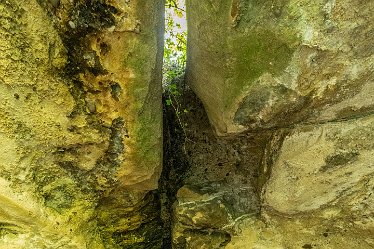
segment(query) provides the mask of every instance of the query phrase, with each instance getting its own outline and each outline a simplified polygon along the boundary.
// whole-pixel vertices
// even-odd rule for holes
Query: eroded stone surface
[[[374,186],[373,176],[374,172],[373,157],[373,130],[374,120],[372,115],[361,119],[314,126],[303,126],[291,131],[285,138],[272,164],[270,178],[263,188],[261,215],[261,219],[248,219],[238,222],[236,227],[239,232],[234,236],[226,248],[370,248],[374,246],[372,235],[374,228],[374,201],[373,196]]]
[[[188,164],[183,181],[184,186],[178,191],[174,205],[172,209],[173,214],[172,235],[173,248],[222,248],[229,243],[234,232],[233,227],[236,222],[245,218],[257,216],[260,211],[260,204],[259,191],[264,179],[259,177],[262,170],[259,166],[264,156],[264,151],[272,135],[271,131],[258,134],[249,134],[231,139],[216,137],[210,125],[201,103],[197,99],[189,90],[181,90],[185,95],[181,100],[182,108],[187,108],[189,112],[180,116],[184,134],[186,138],[182,145],[184,157]],[[175,168],[174,174],[180,175],[179,163]]]
[[[276,1],[237,0],[229,1],[203,1],[191,0],[187,3],[189,30],[187,80],[204,104],[210,121],[218,135],[229,135],[227,139],[238,138],[242,132],[253,133],[266,140],[265,145],[250,146],[252,153],[257,150],[263,157],[254,164],[245,162],[237,172],[244,172],[246,167],[257,173],[257,179],[244,177],[253,186],[262,193],[258,215],[244,215],[239,219],[223,219],[220,231],[224,231],[230,236],[230,240],[223,240],[219,236],[213,241],[198,236],[199,221],[204,221],[203,217],[211,217],[210,210],[215,210],[222,201],[215,199],[216,193],[225,192],[225,187],[214,184],[216,179],[220,179],[219,173],[208,180],[216,187],[214,193],[204,199],[193,191],[189,202],[184,203],[185,196],[178,196],[181,201],[176,204],[176,238],[188,248],[372,248],[374,244],[372,236],[374,230],[373,215],[373,129],[374,49],[370,44],[374,37],[372,30],[374,19],[370,13],[374,8],[373,4],[358,0],[331,1],[327,0],[309,1],[290,0]],[[204,190],[206,177],[202,174],[185,185],[191,194],[191,185]],[[214,231],[214,223],[207,225]],[[272,132],[267,138],[264,131]],[[232,180],[231,187],[237,183]],[[211,220],[220,221],[212,216]],[[240,203],[236,199],[233,205]],[[232,217],[226,214],[220,217]]]
[[[237,223],[236,228],[236,235],[232,237],[231,242],[224,248],[235,249],[260,248],[279,249],[290,248],[294,249],[311,248],[321,248],[325,249],[340,248],[363,248],[368,249],[373,247],[372,230],[362,230],[346,220],[348,213],[339,213],[339,210],[331,209],[325,209],[315,213],[286,217],[278,216],[273,214],[269,216],[264,215],[261,219],[246,219]]]
[[[234,137],[215,137],[201,109],[188,105],[193,121],[183,120],[186,124],[185,131],[188,138],[184,146],[190,167],[184,180],[184,186],[178,191],[173,209],[173,248],[233,248],[237,249],[262,248],[267,249],[298,248],[372,248],[374,244],[372,237],[374,229],[373,182],[374,166],[372,162],[373,154],[373,133],[374,117],[370,115],[357,119],[320,124],[300,125],[291,129],[278,129],[272,131],[249,133]]]
[[[373,152],[373,130],[374,120],[373,115],[356,120],[315,125],[301,126],[293,130],[275,132],[265,146],[261,146],[263,153],[263,160],[257,161],[259,175],[265,175],[259,179],[241,176],[239,171],[229,177],[228,181],[213,181],[220,179],[219,173],[213,174],[209,173],[197,175],[195,168],[190,177],[186,179],[186,185],[178,191],[174,212],[175,217],[173,237],[176,248],[296,248],[372,248],[374,244],[372,237],[374,229],[374,201],[373,197],[374,185],[373,177],[374,167],[372,162]],[[255,198],[256,194],[250,186],[262,187],[261,201]]]
[[[117,248],[137,245],[158,248],[160,241],[158,218],[159,207],[157,194],[148,191],[156,189],[161,167],[161,73],[162,51],[162,2],[125,1],[35,1],[8,0],[0,2],[0,177],[0,248]]]
[[[221,182],[211,182],[203,185],[191,186],[184,186],[178,192],[177,197],[178,201],[175,206],[174,213],[175,216],[173,230],[173,243],[175,248],[224,248],[230,241],[235,223],[245,217],[255,216],[259,211],[258,201],[251,188],[241,184],[232,184]]]
[[[287,137],[282,146],[277,159],[273,165],[271,176],[265,187],[263,198],[266,205],[282,213],[291,214],[315,210],[326,205],[331,205],[344,197],[354,193],[359,185],[366,183],[368,190],[372,190],[374,186],[369,184],[374,172],[374,164],[372,159],[374,155],[374,145],[373,138],[374,120],[373,115],[362,119],[343,122],[332,123],[316,126],[306,126],[293,130]],[[360,211],[365,212],[370,209]]]
[[[306,1],[302,0],[263,1],[251,0],[209,1],[188,0],[187,4],[189,31],[187,80],[204,104],[210,121],[218,135],[227,135],[225,148],[232,148],[236,153],[239,163],[237,167],[216,167],[213,175],[211,164],[224,155],[220,147],[213,147],[209,135],[205,141],[196,142],[195,149],[204,148],[204,152],[193,151],[191,158],[191,174],[185,181],[185,185],[178,193],[174,210],[175,220],[173,239],[176,248],[265,248],[374,248],[373,197],[373,130],[374,50],[372,44],[374,19],[371,13],[374,9],[374,4],[358,0],[333,1],[329,0]],[[237,138],[242,146],[249,133],[261,139],[251,141],[245,153],[234,142]],[[256,213],[250,210],[237,212],[242,203],[257,203]],[[224,196],[229,193],[237,197],[225,202]],[[221,176],[228,171],[229,180]],[[239,160],[250,156],[254,160]],[[229,163],[231,154],[227,154],[226,158]]]
[[[373,103],[374,51],[371,42],[374,38],[372,33],[374,3],[357,0],[334,1],[330,0],[307,1],[293,0],[271,1],[237,0],[216,2],[191,0],[187,3],[189,14],[189,33],[187,74],[189,83],[194,89],[205,105],[208,115],[218,134],[236,133],[255,128],[287,127],[297,123],[311,122],[316,123],[348,118],[373,112]]]

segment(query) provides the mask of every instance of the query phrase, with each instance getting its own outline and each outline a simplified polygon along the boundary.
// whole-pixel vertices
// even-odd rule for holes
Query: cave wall
[[[102,1],[38,0],[8,0],[0,3],[0,248],[160,248],[161,238],[159,215],[159,200],[155,191],[162,166],[162,143],[161,72],[163,44],[163,1],[131,1],[109,0]]]

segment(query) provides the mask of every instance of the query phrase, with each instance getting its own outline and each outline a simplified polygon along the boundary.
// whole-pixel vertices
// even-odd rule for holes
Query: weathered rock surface
[[[7,0],[0,3],[0,248],[170,248],[244,248],[374,248],[374,218],[374,147],[373,18],[374,2],[359,0],[278,0],[188,1],[189,33],[187,79],[206,107],[208,118],[194,94],[183,92],[187,107],[179,106],[168,122],[164,172],[157,190],[162,161],[161,118],[162,10],[164,1],[80,0],[31,0]],[[211,128],[210,122],[219,135],[233,135],[218,138]]]
[[[281,213],[290,214],[312,211],[324,206],[333,204],[345,197],[352,195],[366,195],[358,193],[362,187],[364,191],[373,190],[374,186],[370,183],[374,173],[374,117],[370,116],[365,118],[343,122],[332,123],[316,126],[303,126],[292,131],[285,140],[274,163],[271,167],[271,176],[264,189],[264,204]],[[364,210],[360,210],[368,216],[369,220],[373,218],[373,203]],[[374,228],[374,223],[370,225]]]
[[[217,154],[196,150],[191,155],[191,173],[185,181],[185,186],[179,190],[174,210],[174,222],[173,239],[175,248],[231,248],[235,249],[268,248],[373,248],[374,242],[372,235],[374,231],[374,201],[373,197],[374,185],[373,143],[374,116],[340,122],[331,122],[326,124],[301,126],[295,129],[274,131],[272,135],[258,132],[255,136],[263,139],[251,140],[246,153],[231,140],[227,140],[226,149],[232,149],[240,165],[235,165],[235,160],[226,154],[226,166],[231,173],[224,178],[220,166],[211,161],[212,154],[219,158],[223,150],[216,150]],[[192,140],[200,146],[212,144],[211,139],[205,142]],[[240,159],[255,158],[259,158],[251,163]],[[238,140],[240,145],[249,137],[242,137]],[[206,161],[205,170],[201,166],[202,161]],[[247,166],[247,174],[243,169]],[[200,162],[193,158],[199,158]]]
[[[184,173],[183,187],[179,189],[176,195],[177,202],[173,206],[173,219],[172,240],[173,248],[222,248],[230,242],[233,228],[237,221],[247,217],[256,217],[260,212],[260,191],[263,180],[259,177],[260,171],[260,166],[268,141],[272,134],[268,132],[257,134],[250,134],[230,139],[219,138],[215,136],[208,119],[201,104],[196,97],[187,90],[180,90],[185,94],[180,103],[186,100],[187,104],[181,108],[185,108],[190,111],[180,116],[180,122],[184,124],[183,129],[186,139],[182,144],[183,151],[188,164],[187,173]]]
[[[187,77],[190,84],[203,102],[209,117],[218,134],[222,135],[241,132],[249,129],[260,128],[286,127],[299,123],[316,123],[343,119],[372,113],[374,109],[373,95],[374,91],[374,47],[372,47],[374,18],[372,14],[374,7],[374,1],[350,0],[335,1],[331,0],[319,0],[315,1],[299,0],[266,1],[248,0],[213,1],[188,0],[187,4],[189,31]]]
[[[191,171],[185,182],[185,186],[179,190],[174,209],[175,220],[173,234],[175,248],[231,248],[235,249],[270,248],[374,248],[374,218],[373,180],[374,172],[374,121],[373,110],[374,76],[373,17],[374,3],[357,0],[332,1],[328,0],[308,1],[301,0],[269,1],[245,0],[221,1],[205,1],[189,0],[187,5],[189,28],[187,80],[204,104],[210,121],[218,135],[231,135],[215,139],[222,147],[212,146],[212,139],[194,141],[194,148],[207,148],[190,154]],[[228,167],[213,166],[217,158],[227,158]],[[228,168],[230,173],[227,179],[222,177]]]
[[[162,161],[161,124],[161,84],[163,5],[162,1],[81,1],[7,0],[0,3],[0,248],[117,248],[133,246],[152,248],[159,248],[161,235],[158,221],[159,211],[158,197],[152,190],[156,189]]]
[[[297,128],[287,135],[275,157],[271,170],[271,175],[263,190],[262,201],[261,218],[243,220],[237,223],[238,234],[232,237],[231,242],[226,248],[373,248],[374,244],[373,236],[374,226],[374,201],[373,197],[374,183],[373,179],[374,165],[372,161],[374,145],[372,137],[373,133],[374,117],[370,116],[361,119],[314,126],[305,126]]]
[[[215,182],[196,185],[187,185],[180,189],[177,196],[178,202],[174,209],[175,215],[173,230],[173,238],[174,248],[224,248],[231,240],[231,233],[235,224],[244,218],[256,216],[259,211],[259,203],[250,186],[246,186],[238,183],[234,184],[227,182]]]

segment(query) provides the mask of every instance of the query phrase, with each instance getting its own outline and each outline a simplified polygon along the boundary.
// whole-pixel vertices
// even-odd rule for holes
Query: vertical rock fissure
[[[213,248],[224,248],[231,240],[233,233],[230,227],[232,222],[250,217],[257,217],[261,211],[260,195],[263,184],[267,181],[267,173],[271,171],[271,162],[267,160],[267,165],[264,165],[269,153],[273,155],[273,147],[282,141],[283,135],[270,130],[258,132],[250,132],[233,137],[218,137],[212,128],[203,105],[190,88],[182,83],[178,83],[178,91],[182,92],[180,105],[189,112],[179,117],[172,106],[165,103],[164,108],[164,169],[159,183],[162,203],[162,216],[164,220],[164,248],[200,248],[205,244],[218,246]]]
[[[161,217],[163,221],[163,240],[162,249],[170,249],[174,246],[172,245],[173,215],[173,205],[177,199],[176,196],[178,190],[181,186],[189,165],[185,151],[185,147],[186,136],[183,123],[181,121],[182,116],[188,111],[182,107],[181,101],[183,94],[180,88],[180,83],[184,83],[184,77],[186,57],[186,44],[187,32],[185,6],[184,0],[165,0],[165,30],[164,49],[163,72],[163,168],[159,182],[159,188],[161,207]]]
[[[230,224],[245,217],[255,217],[259,215],[261,185],[265,180],[262,167],[266,149],[274,135],[272,131],[254,132],[249,132],[236,137],[217,137],[206,114],[204,107],[200,100],[186,84],[185,74],[185,62],[186,48],[177,43],[184,34],[178,34],[178,28],[173,30],[174,20],[166,20],[166,30],[165,43],[163,82],[164,91],[163,98],[163,144],[163,169],[159,183],[159,188],[161,207],[161,217],[163,221],[163,248],[200,248],[207,244],[217,246],[213,248],[223,248],[230,243],[232,234]],[[178,8],[176,14],[179,14],[178,1],[167,1],[166,8]],[[239,1],[233,1],[234,7],[238,7]],[[166,19],[174,16],[166,14]]]
[[[163,221],[163,248],[168,249],[172,249],[172,235],[173,213],[172,206],[177,199],[176,196],[178,190],[182,185],[183,180],[188,169],[189,165],[184,149],[184,145],[186,137],[182,127],[178,121],[175,110],[170,106],[164,104],[163,125],[164,128],[163,133],[163,147],[163,170],[159,182],[159,186],[161,206],[161,217]]]

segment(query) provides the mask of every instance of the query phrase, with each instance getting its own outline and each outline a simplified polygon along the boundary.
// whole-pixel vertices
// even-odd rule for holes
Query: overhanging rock
[[[190,84],[203,102],[209,117],[218,134],[224,135],[241,132],[249,129],[287,127],[299,123],[315,123],[348,118],[373,112],[374,76],[373,62],[374,58],[374,50],[372,44],[374,37],[373,28],[374,18],[372,14],[374,3],[370,1],[348,0],[338,1],[318,0],[313,2],[305,0],[257,1],[251,0],[212,1],[189,0],[187,5],[189,28],[187,77]]]

